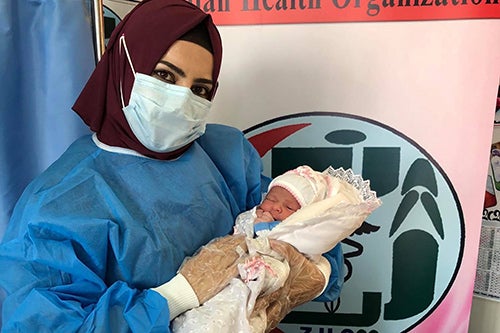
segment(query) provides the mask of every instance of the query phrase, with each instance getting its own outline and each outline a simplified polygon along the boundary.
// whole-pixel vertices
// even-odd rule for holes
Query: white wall
[[[470,317],[469,333],[487,333],[500,332],[500,302],[490,300],[478,297],[474,297],[473,300],[472,309]]]

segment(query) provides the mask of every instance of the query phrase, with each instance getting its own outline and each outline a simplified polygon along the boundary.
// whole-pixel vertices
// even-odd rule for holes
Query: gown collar
[[[93,142],[101,149],[109,152],[123,154],[136,156],[150,159],[152,158],[143,155],[131,149],[121,147],[113,146],[108,145],[100,141],[99,140],[96,133],[93,133],[92,138]]]

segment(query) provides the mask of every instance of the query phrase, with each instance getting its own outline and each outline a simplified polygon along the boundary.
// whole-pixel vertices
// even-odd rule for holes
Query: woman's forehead
[[[159,61],[176,67],[180,73],[186,76],[198,78],[202,78],[208,80],[212,80],[213,66],[214,59],[212,54],[207,50],[199,45],[194,43],[182,40],[178,40],[172,44],[172,45],[162,57]]]

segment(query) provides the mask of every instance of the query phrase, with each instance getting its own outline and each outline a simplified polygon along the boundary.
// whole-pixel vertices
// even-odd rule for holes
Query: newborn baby
[[[329,280],[330,264],[322,255],[331,249],[360,226],[368,215],[381,204],[375,193],[369,189],[369,181],[364,181],[349,170],[329,168],[319,173],[308,166],[300,166],[277,177],[270,183],[267,194],[259,205],[248,211],[242,213],[236,218],[234,234],[246,234],[247,251],[234,249],[241,252],[238,278],[234,278],[221,292],[198,308],[190,310],[176,318],[172,323],[173,332],[266,332],[266,309],[259,309],[258,313],[253,311],[257,298],[269,294],[282,287],[288,276],[290,269],[288,263],[270,248],[268,240],[275,239],[288,242],[312,261],[324,275],[325,281]]]

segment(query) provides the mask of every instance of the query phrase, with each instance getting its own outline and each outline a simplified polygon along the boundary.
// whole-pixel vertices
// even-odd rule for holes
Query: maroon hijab
[[[165,153],[153,152],[143,146],[135,136],[130,128],[122,110],[119,85],[122,80],[125,105],[128,105],[134,77],[124,51],[119,51],[119,39],[121,35],[125,35],[126,44],[135,69],[138,72],[150,75],[158,62],[171,45],[180,37],[200,23],[205,25],[209,33],[214,55],[213,82],[217,82],[222,58],[222,46],[219,33],[210,16],[194,5],[184,0],[143,0],[124,18],[114,30],[107,45],[105,52],[72,108],[97,135],[98,139],[107,145],[128,148],[150,157],[163,160],[177,157],[190,147],[188,146],[173,152]]]

